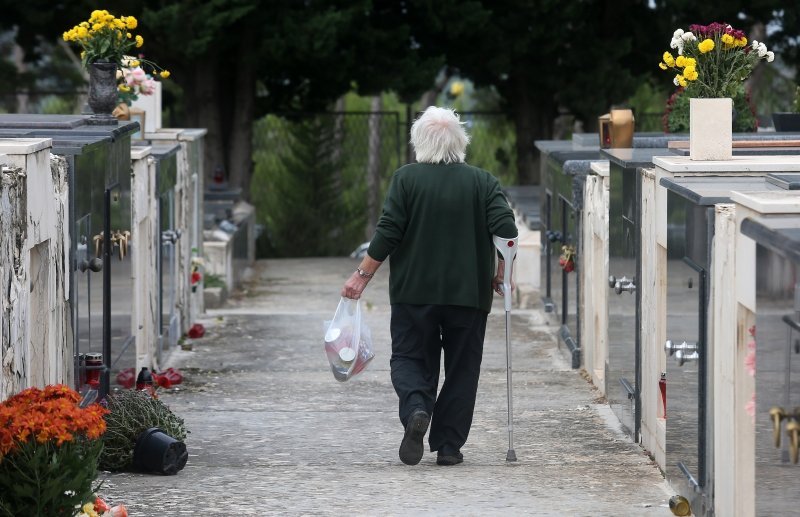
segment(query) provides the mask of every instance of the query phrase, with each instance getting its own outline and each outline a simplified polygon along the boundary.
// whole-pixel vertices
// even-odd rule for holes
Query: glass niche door
[[[755,476],[756,482],[756,512],[757,516],[796,515],[800,506],[800,492],[797,487],[800,476],[800,357],[800,279],[800,268],[780,255],[759,245],[757,249],[757,313],[755,329],[749,329],[748,353],[755,357],[756,379],[755,402],[756,454]]]
[[[180,330],[179,325],[179,317],[176,310],[178,265],[177,260],[177,243],[179,236],[178,232],[175,228],[175,208],[174,189],[163,190],[159,196],[159,231],[156,237],[160,240],[158,265],[160,317],[160,335],[158,351],[159,359],[162,351],[168,347],[177,345]]]

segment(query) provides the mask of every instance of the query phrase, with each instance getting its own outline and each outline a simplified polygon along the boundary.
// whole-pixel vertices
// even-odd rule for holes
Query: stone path
[[[504,320],[499,296],[489,320],[474,426],[463,451],[466,462],[454,467],[437,467],[434,454],[427,453],[418,467],[404,466],[396,454],[403,431],[397,417],[397,402],[389,377],[389,341],[388,268],[382,269],[366,291],[364,299],[377,357],[361,376],[342,384],[332,378],[322,347],[322,322],[333,314],[341,285],[357,264],[349,258],[275,260],[258,262],[252,283],[224,309],[208,313],[206,337],[194,342],[193,351],[173,351],[169,363],[183,370],[187,381],[178,389],[161,393],[162,399],[185,420],[191,432],[186,442],[191,455],[187,467],[176,476],[168,477],[126,473],[109,475],[102,492],[112,500],[126,503],[132,515],[463,515],[620,516],[671,515],[666,506],[668,495],[662,475],[646,455],[615,428],[613,415],[590,385],[566,363],[541,310],[521,309],[512,312],[516,464],[505,463],[507,449]]]

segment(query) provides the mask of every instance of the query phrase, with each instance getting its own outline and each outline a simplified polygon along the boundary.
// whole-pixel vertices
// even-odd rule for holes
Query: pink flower
[[[116,506],[115,506],[110,509],[110,513],[112,517],[127,517],[128,515],[127,508],[123,505],[118,505]]]
[[[754,377],[756,372],[756,353],[754,347],[752,348],[746,356],[744,360],[744,364],[746,372],[752,377]]]
[[[141,67],[136,67],[131,71],[131,75],[135,81],[140,83],[144,81],[147,77],[146,73],[144,71]]]
[[[154,92],[155,88],[155,80],[148,78],[143,81],[139,86],[139,93],[143,95],[150,95]]]
[[[755,393],[753,393],[753,394],[750,401],[745,405],[745,410],[747,413],[752,419],[753,423],[755,423],[756,402],[755,397]]]

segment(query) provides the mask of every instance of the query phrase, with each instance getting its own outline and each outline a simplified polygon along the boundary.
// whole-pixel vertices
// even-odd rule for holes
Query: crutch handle
[[[517,252],[518,244],[518,238],[507,239],[494,235],[493,242],[496,248],[503,258],[504,262],[504,273],[502,289],[504,297],[505,310],[510,312],[512,304],[512,291],[511,284],[512,268],[513,262]]]

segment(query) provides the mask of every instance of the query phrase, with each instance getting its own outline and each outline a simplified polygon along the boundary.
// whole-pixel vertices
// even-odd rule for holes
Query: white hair
[[[425,111],[413,124],[410,133],[410,142],[414,149],[417,161],[424,163],[464,163],[467,146],[471,139],[463,127],[458,114],[452,109],[430,106]]]

